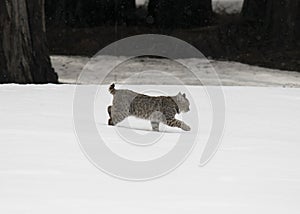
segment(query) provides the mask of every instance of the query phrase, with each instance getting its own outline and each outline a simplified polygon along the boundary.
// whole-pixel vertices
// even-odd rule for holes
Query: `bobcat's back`
[[[135,97],[131,102],[129,111],[130,115],[137,116],[135,117],[146,119],[150,119],[150,116],[158,112],[159,112],[163,114],[165,118],[170,118],[174,117],[176,113],[180,113],[178,107],[176,103],[171,97],[165,96],[154,97],[141,94],[139,94],[135,96]]]

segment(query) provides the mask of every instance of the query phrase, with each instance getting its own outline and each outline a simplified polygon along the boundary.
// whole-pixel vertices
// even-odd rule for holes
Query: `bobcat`
[[[178,93],[176,96],[157,96],[157,97],[140,94],[130,90],[115,90],[115,85],[114,83],[109,86],[109,91],[113,96],[113,104],[107,108],[109,116],[108,125],[115,125],[122,121],[129,116],[134,116],[138,118],[149,120],[151,121],[152,131],[159,131],[159,123],[161,122],[168,125],[168,126],[180,128],[185,131],[190,131],[190,127],[182,121],[175,119],[175,115],[181,112],[188,112],[190,103],[185,94]]]

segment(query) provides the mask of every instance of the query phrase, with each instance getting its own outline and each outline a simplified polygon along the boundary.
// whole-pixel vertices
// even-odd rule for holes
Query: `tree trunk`
[[[46,37],[44,29],[43,12],[43,0],[20,1],[18,0],[0,0],[0,83],[57,83],[58,78],[51,65],[48,49],[46,45]]]
[[[175,0],[177,1],[171,0],[150,0],[148,6],[148,12],[149,16],[153,17],[157,25],[162,28],[188,27],[197,26],[205,26],[209,24],[212,16],[212,0]]]
[[[260,24],[265,34],[269,39],[273,40],[282,44],[290,45],[295,43],[295,41],[299,41],[300,27],[300,1],[298,0],[249,0],[245,0],[243,5],[242,14],[246,21],[251,21],[257,24]]]
[[[201,26],[206,26],[210,23],[212,16],[212,1],[210,0],[200,0],[202,1],[196,0],[185,0],[183,5],[184,11],[184,25]]]
[[[242,13],[243,17],[249,21],[260,22],[262,22],[265,15],[266,7],[266,1],[268,0],[244,0],[242,11]]]

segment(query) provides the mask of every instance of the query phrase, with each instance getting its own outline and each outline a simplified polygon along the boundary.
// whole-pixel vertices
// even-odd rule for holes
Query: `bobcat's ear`
[[[183,92],[183,97],[186,98],[186,94],[184,93]]]
[[[177,95],[177,96],[181,96],[182,95],[180,91]]]

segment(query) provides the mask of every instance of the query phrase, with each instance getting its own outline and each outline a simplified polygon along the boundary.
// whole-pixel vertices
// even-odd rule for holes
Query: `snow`
[[[51,85],[18,85],[14,84],[0,85],[0,135],[0,213],[20,214],[53,213],[152,213],[247,213],[283,213],[287,210],[291,213],[299,213],[300,183],[300,146],[299,142],[300,104],[300,73],[269,69],[233,62],[228,62],[200,59],[181,59],[176,62],[163,59],[139,58],[127,61],[113,70],[100,85],[100,80],[111,63],[119,63],[125,58],[121,57],[104,56],[107,63],[97,64],[86,57],[72,56],[52,56],[51,60],[61,82],[69,84]],[[138,161],[152,160],[169,152],[176,144],[179,136],[187,137],[197,132],[197,144],[185,161],[177,169],[162,177],[144,182],[125,181],[112,177],[95,167],[85,155],[78,141],[74,126],[73,103],[75,90],[88,88],[100,88],[94,101],[94,119],[97,130],[106,144],[113,152],[121,157]],[[132,118],[128,118],[116,127],[107,126],[108,116],[106,110],[112,99],[106,88],[112,82],[117,82],[116,88],[126,88],[152,95],[165,94],[174,95],[179,91],[186,92],[188,97],[192,102],[191,111],[178,117],[193,127],[191,132],[184,132],[178,129],[163,126],[161,133],[151,132],[150,122]],[[221,145],[215,155],[207,165],[199,166],[200,158],[210,133],[213,119],[213,110],[206,89],[213,91],[217,89],[218,81],[213,78],[214,69],[219,76],[226,101],[226,124]],[[133,133],[156,136],[156,142],[148,146],[135,145],[120,135],[129,136]],[[197,75],[209,86],[205,87],[181,66],[180,62],[198,68]],[[78,82],[84,85],[74,85],[84,67],[87,75]],[[82,118],[81,122],[84,127],[90,122]],[[136,76],[136,72],[144,70],[148,71]],[[195,122],[199,127],[198,131],[194,126]],[[178,78],[183,85],[178,86]]]
[[[227,13],[236,13],[240,12],[242,7],[243,1],[244,0],[212,0],[212,2],[213,10],[216,12],[221,12],[225,11]],[[136,0],[136,5],[139,6],[147,4],[148,1],[146,0]]]
[[[195,66],[197,69],[197,74],[206,85],[219,85],[219,83],[214,77],[214,69],[218,76],[223,86],[249,86],[280,87],[300,87],[300,72],[285,71],[273,69],[269,69],[235,62],[220,61],[203,59],[181,59],[176,62],[164,59],[146,58],[135,58],[124,63],[113,70],[107,78],[106,76],[103,83],[108,84],[112,82],[132,84],[180,84],[173,78],[169,76],[175,77],[180,80],[183,84],[190,85],[197,85],[201,84],[198,80],[179,64],[183,62],[190,66]],[[64,83],[76,83],[79,76],[83,68],[89,73],[85,79],[81,78],[80,83],[87,84],[99,84],[103,74],[109,68],[108,64],[117,64],[123,61],[125,57],[105,56],[101,56],[102,61],[97,63],[97,57],[91,60],[87,57],[73,56],[51,56],[52,64],[59,76],[59,80]],[[145,71],[142,76],[135,76],[140,71]],[[161,71],[167,72],[169,75],[162,75]],[[101,63],[105,60],[105,64]]]
[[[216,67],[225,68],[221,80],[226,83],[255,84],[269,84],[276,87],[233,87],[227,86],[223,87],[226,100],[226,126],[221,146],[212,160],[202,168],[198,164],[209,132],[212,116],[212,110],[203,86],[186,86],[198,108],[199,122],[200,128],[197,145],[184,163],[174,171],[163,177],[145,182],[130,182],[113,178],[94,167],[83,154],[78,143],[74,129],[72,110],[75,85],[0,85],[0,131],[1,135],[0,148],[0,212],[9,214],[62,213],[155,213],[269,213],[299,213],[300,183],[300,146],[299,142],[300,104],[300,89],[277,87],[286,84],[300,85],[294,72],[277,74],[274,70],[265,69],[263,81],[258,68],[235,63],[223,62],[213,62]],[[154,158],[169,149],[178,134],[185,135],[191,134],[175,129],[170,129],[148,153],[139,148],[121,141],[117,131],[128,132],[132,131],[125,121],[118,127],[106,126],[108,116],[105,109],[111,103],[111,96],[107,91],[108,84],[100,87],[101,94],[95,100],[95,118],[98,129],[104,138],[109,139],[109,147],[120,155],[138,160]],[[87,58],[52,57],[62,80],[74,81],[80,67]],[[158,93],[157,91],[177,92],[178,85],[122,85],[122,87],[152,93]],[[133,128],[150,129],[149,122],[131,118],[129,123]],[[257,78],[246,81],[248,71],[257,72]],[[229,77],[239,70],[245,69],[240,77]],[[65,68],[74,69],[74,73],[61,74]],[[196,114],[195,109],[191,109],[190,115]],[[57,62],[63,62],[64,66]],[[80,85],[76,87],[88,87]],[[148,132],[142,130],[136,132]],[[172,140],[167,141],[165,137]]]
[[[212,4],[213,10],[214,11],[218,13],[224,13],[232,14],[241,12],[244,0],[212,0]]]

